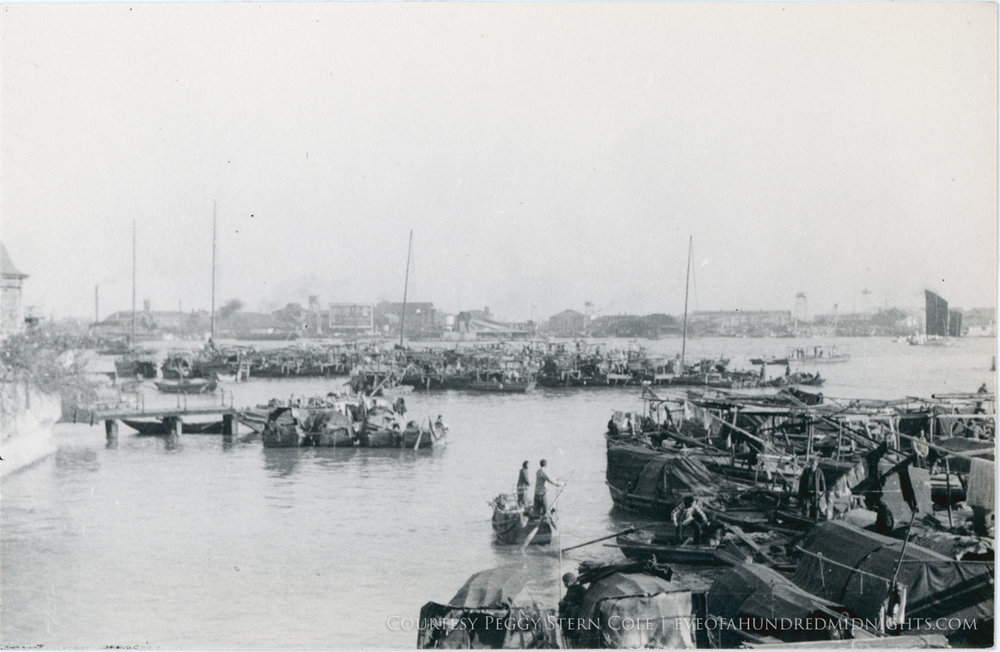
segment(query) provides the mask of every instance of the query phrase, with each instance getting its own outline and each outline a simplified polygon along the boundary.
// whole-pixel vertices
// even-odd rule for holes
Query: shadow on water
[[[181,443],[181,437],[175,434],[165,435],[162,438],[164,446],[164,451],[174,453],[181,451],[183,447]]]
[[[96,450],[88,447],[62,446],[56,451],[55,458],[55,467],[57,471],[61,473],[90,472],[96,472],[100,470],[100,464]]]
[[[664,523],[669,522],[670,518],[669,512],[664,512],[661,518],[657,518],[657,513],[654,511],[647,513],[640,514],[626,510],[616,505],[611,508],[608,513],[609,519],[613,528],[623,529]]]
[[[264,459],[264,468],[268,475],[272,477],[288,477],[294,474],[297,470],[302,453],[302,449],[296,448],[262,448]]]

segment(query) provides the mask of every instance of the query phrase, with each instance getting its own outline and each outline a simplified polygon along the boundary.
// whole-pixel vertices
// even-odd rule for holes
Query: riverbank
[[[0,478],[33,463],[55,452],[56,448],[53,438],[53,428],[61,416],[61,400],[59,396],[31,389],[26,383],[0,382],[0,459]]]

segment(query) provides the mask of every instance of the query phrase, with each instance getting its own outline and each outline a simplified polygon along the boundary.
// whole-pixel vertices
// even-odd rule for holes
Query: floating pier
[[[217,406],[199,407],[136,409],[118,409],[94,411],[90,413],[90,422],[92,426],[104,420],[106,439],[116,439],[118,435],[119,421],[125,419],[159,419],[163,425],[163,434],[170,436],[176,436],[181,434],[183,430],[183,422],[186,417],[201,416],[220,416],[222,423],[222,436],[231,436],[236,434],[237,425],[236,420],[236,411],[233,407]]]

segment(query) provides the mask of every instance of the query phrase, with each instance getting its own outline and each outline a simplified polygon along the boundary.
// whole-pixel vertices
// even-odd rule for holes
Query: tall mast
[[[408,280],[410,265],[410,257],[412,249],[412,243],[413,231],[410,229],[407,259],[404,286],[404,292],[403,301],[400,324],[400,347],[403,347],[404,335],[405,315],[407,295],[408,285]]]
[[[213,199],[213,228],[212,251],[212,275],[211,298],[211,338],[214,343],[216,328],[216,312],[215,308],[216,302],[216,203]]]
[[[136,343],[136,221],[133,219],[132,266],[132,303],[131,326],[131,335],[130,348],[134,348]]]
[[[684,374],[684,365],[686,350],[686,338],[688,307],[688,297],[692,250],[693,246],[693,236],[689,236],[689,250],[686,275],[685,292],[684,311],[682,331],[681,373]]]

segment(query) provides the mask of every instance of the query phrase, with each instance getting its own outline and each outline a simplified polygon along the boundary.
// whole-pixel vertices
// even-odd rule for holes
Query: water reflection
[[[302,449],[296,448],[263,448],[262,450],[264,457],[264,468],[268,475],[274,477],[288,477],[296,472],[299,464]]]
[[[89,448],[73,446],[64,446],[57,449],[55,456],[55,462],[56,470],[61,473],[68,473],[84,471],[89,472],[96,472],[100,470],[100,465],[96,450]]]
[[[180,436],[176,434],[167,434],[162,437],[165,451],[170,452],[178,452],[183,449]]]

